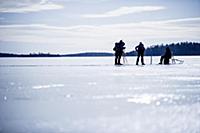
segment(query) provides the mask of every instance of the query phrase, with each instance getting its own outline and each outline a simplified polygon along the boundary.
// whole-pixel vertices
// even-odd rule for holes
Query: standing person
[[[171,57],[171,51],[169,47],[166,47],[165,54],[161,56],[160,61],[159,65],[160,64],[163,64],[163,60],[164,60],[164,64],[169,64],[169,60]]]
[[[125,47],[125,44],[121,39],[119,43],[117,43],[119,42],[115,43],[115,47],[113,49],[115,52],[115,65],[122,65],[120,62],[122,54],[123,54],[123,50],[125,49],[124,45]]]
[[[137,52],[138,53],[137,58],[136,65],[138,65],[139,59],[141,55],[141,61],[142,65],[146,65],[144,63],[144,59],[143,58],[145,49],[143,44],[141,41],[138,46],[135,47],[135,49]]]

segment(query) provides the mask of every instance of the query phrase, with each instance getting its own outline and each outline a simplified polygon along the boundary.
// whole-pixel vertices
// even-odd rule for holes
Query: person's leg
[[[144,57],[143,59],[144,53],[141,53],[141,61],[142,65],[146,65],[144,63]]]
[[[138,54],[136,62],[136,65],[138,65],[140,54],[139,56],[139,52]]]
[[[159,65],[160,64],[164,63],[163,62],[164,56],[161,56],[160,61]]]
[[[121,63],[120,62],[122,54],[120,52],[118,59],[118,63],[120,66]]]
[[[169,58],[164,58],[164,64],[167,65],[169,64]]]
[[[115,65],[117,65],[117,61],[118,59],[117,55],[115,55]]]
[[[115,54],[115,65],[119,64],[118,63],[119,53],[117,51]]]

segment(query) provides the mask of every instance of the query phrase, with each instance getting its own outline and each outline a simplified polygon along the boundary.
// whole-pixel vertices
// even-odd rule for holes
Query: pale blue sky
[[[115,42],[123,39],[127,47],[127,51],[131,51],[140,41],[144,42],[146,47],[155,44],[185,41],[195,41],[200,42],[200,0],[0,0],[0,52],[26,53],[35,52],[67,53],[72,53],[90,51],[101,51],[112,52],[112,48]]]

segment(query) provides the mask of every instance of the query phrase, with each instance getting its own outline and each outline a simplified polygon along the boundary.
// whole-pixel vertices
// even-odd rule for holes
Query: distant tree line
[[[146,48],[145,53],[146,56],[158,56],[162,55],[165,51],[166,47],[169,47],[171,50],[173,55],[200,55],[200,43],[196,42],[182,42],[178,43],[174,43],[163,45],[164,44],[151,46]],[[126,55],[129,56],[133,56],[137,55],[137,52],[135,51],[130,51],[132,52],[127,52]]]
[[[200,43],[196,42],[182,42],[178,43],[174,43],[163,45],[164,44],[158,45],[154,45],[146,48],[145,53],[146,56],[158,56],[162,55],[165,51],[166,47],[169,47],[174,55],[200,55]],[[59,54],[41,53],[20,54],[4,53],[0,53],[0,57],[88,57],[95,56],[93,57],[100,56],[113,56],[113,53],[99,52],[84,52],[86,53],[68,54],[61,55]],[[133,50],[133,51],[128,52],[127,51],[126,56],[136,56],[137,54],[137,52]]]
[[[84,52],[86,53],[81,53],[71,54],[61,55],[64,57],[96,57],[109,56],[113,56],[113,53],[99,52]]]
[[[42,53],[36,53],[24,54],[20,54],[4,53],[0,53],[0,57],[96,57],[109,56],[113,56],[113,53],[99,52],[87,52],[83,53],[69,54],[64,54],[60,55],[62,54],[58,54]]]
[[[42,53],[37,53],[23,54],[19,54],[5,53],[0,53],[0,57],[60,57],[60,55],[58,54]]]

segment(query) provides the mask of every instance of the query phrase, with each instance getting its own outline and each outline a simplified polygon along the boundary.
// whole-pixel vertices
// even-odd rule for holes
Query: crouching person
[[[172,54],[171,56],[171,51],[169,47],[166,47],[165,54],[161,56],[160,61],[159,65],[160,64],[163,64],[163,60],[164,61],[164,65],[165,64],[169,64],[169,59],[170,61]]]

